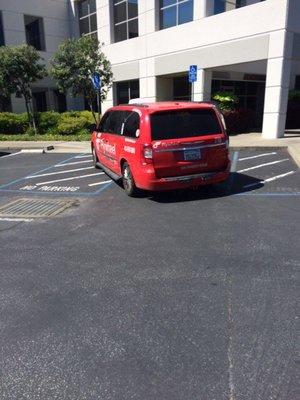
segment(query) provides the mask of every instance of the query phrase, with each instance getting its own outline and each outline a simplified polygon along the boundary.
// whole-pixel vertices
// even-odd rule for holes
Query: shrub
[[[53,130],[53,128],[57,127],[58,124],[61,117],[61,116],[62,115],[57,112],[52,111],[48,111],[46,112],[42,112],[37,114],[37,124],[40,132],[45,133]]]
[[[7,112],[2,112],[4,113],[0,113],[0,133],[13,134],[20,134],[25,133],[29,125],[28,120],[27,114],[26,113],[20,114],[15,114]]]
[[[226,110],[233,110],[236,106],[238,103],[238,97],[230,92],[216,92],[212,97],[213,100],[216,101],[220,109],[225,111]]]
[[[243,133],[248,131],[255,126],[255,114],[253,110],[249,109],[241,108],[242,109],[224,111],[223,113],[225,120],[228,133],[231,134]]]
[[[85,117],[77,116],[71,116],[67,114],[69,113],[64,113],[61,117],[59,122],[57,126],[56,132],[61,135],[71,135],[78,134],[84,129],[88,131],[90,128],[91,124]]]
[[[300,104],[300,90],[293,90],[289,92],[289,100],[295,102],[299,102]]]

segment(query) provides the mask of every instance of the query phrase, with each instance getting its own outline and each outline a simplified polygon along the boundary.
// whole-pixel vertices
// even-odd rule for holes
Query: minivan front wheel
[[[137,195],[138,191],[133,178],[130,167],[129,167],[128,163],[125,162],[122,166],[122,180],[123,186],[125,191],[128,196],[133,197]]]

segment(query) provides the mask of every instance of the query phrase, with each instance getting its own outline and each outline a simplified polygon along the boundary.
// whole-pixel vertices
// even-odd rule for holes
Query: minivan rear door
[[[228,161],[228,153],[226,143],[226,137],[222,127],[213,108],[203,108],[170,110],[156,112],[150,115],[150,121],[153,152],[153,163],[155,171],[157,177],[168,177],[194,174],[201,172],[211,172],[220,170],[226,166]]]

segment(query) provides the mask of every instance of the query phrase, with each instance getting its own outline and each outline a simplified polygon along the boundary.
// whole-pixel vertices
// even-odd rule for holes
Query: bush
[[[61,117],[61,116],[58,112],[50,111],[46,111],[48,112],[43,112],[37,113],[37,119],[36,117],[38,127],[40,132],[45,133],[53,130],[53,128],[57,127],[58,124]]]
[[[300,90],[293,90],[289,92],[289,100],[295,102],[299,102],[300,104]]]
[[[63,114],[62,114],[56,130],[58,134],[63,135],[71,135],[78,134],[84,130],[89,131],[91,128],[92,123],[89,121],[88,116],[84,114],[82,116],[79,114],[69,113],[65,113]]]
[[[253,110],[249,109],[241,108],[242,109],[224,111],[223,114],[225,119],[227,130],[229,134],[234,134],[247,132],[255,126],[255,114]]]
[[[77,135],[82,136],[88,134],[94,124],[94,120],[91,111],[79,111],[60,113],[49,111],[46,112],[36,113],[36,117],[38,132],[41,135]],[[14,134],[24,134],[26,133],[32,135],[32,131],[29,129],[29,125],[26,113],[22,114],[5,113],[0,113],[0,133],[9,135]]]
[[[13,134],[21,134],[25,133],[29,126],[27,115],[26,113],[20,114],[15,114],[7,112],[2,112],[4,113],[0,113],[0,133]]]
[[[238,101],[238,97],[230,92],[216,92],[212,97],[213,100],[216,101],[220,109],[225,111],[229,110],[233,110],[236,106],[239,100]]]

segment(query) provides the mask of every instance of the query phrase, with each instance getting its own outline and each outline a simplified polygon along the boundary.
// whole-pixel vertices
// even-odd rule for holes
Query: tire
[[[138,190],[135,184],[134,179],[132,175],[131,170],[128,163],[126,161],[122,166],[122,179],[123,187],[125,191],[126,194],[131,197],[134,197],[138,195]]]
[[[93,145],[92,147],[92,151],[93,163],[94,167],[98,169],[99,168],[97,164],[98,163],[98,159],[95,148],[94,147]]]

